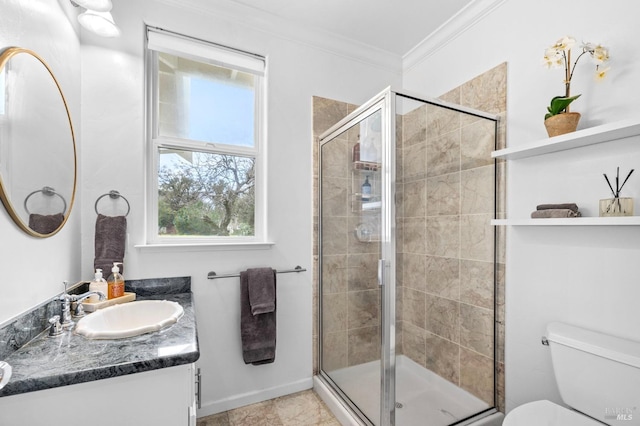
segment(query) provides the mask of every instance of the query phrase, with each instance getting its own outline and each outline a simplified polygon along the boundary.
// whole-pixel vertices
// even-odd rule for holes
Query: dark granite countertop
[[[175,286],[175,281],[167,281],[167,285],[157,285],[164,280],[139,280],[127,282],[127,291],[137,292],[137,300],[168,300],[180,303],[184,309],[184,314],[177,323],[161,331],[123,339],[103,340],[92,340],[76,334],[72,331],[56,337],[49,337],[45,331],[23,346],[11,353],[4,360],[12,366],[13,374],[10,381],[0,392],[0,397],[120,376],[195,362],[199,357],[196,323],[192,294],[190,290],[190,281],[187,277],[188,282],[187,287]],[[145,281],[152,285],[146,287]]]

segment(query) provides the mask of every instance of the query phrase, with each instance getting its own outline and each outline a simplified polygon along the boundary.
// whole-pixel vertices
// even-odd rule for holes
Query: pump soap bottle
[[[94,280],[90,282],[89,288],[89,292],[96,291],[103,293],[106,299],[108,295],[108,286],[107,282],[103,279],[102,269],[97,268],[95,273]],[[88,300],[90,303],[94,303],[99,302],[99,295],[91,295]]]
[[[118,265],[123,264],[119,262],[113,262],[112,274],[107,278],[108,292],[108,299],[113,299],[124,295],[124,277],[119,273],[119,269]]]

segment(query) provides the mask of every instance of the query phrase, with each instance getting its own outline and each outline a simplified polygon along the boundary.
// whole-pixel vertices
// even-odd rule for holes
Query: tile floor
[[[340,426],[340,424],[321,400],[312,390],[308,390],[281,397],[198,419],[197,426]]]

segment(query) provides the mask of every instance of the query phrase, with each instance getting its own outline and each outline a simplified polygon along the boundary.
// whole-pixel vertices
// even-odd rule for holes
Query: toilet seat
[[[508,413],[504,419],[503,426],[552,426],[556,425],[561,426],[602,426],[602,423],[596,421],[591,418],[568,409],[547,400],[541,400],[521,405]]]

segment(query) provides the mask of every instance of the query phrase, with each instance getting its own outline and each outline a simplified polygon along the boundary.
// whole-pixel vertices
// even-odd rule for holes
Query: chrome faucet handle
[[[70,303],[71,305],[71,296],[67,292],[68,281],[63,281],[65,289],[64,293],[60,295],[58,299],[61,303],[61,312],[60,316],[61,320],[61,326],[64,331],[73,327],[74,323],[71,318]]]
[[[49,336],[52,336],[51,337],[60,335],[63,331],[62,326],[60,322],[60,317],[59,315],[55,315],[48,320],[48,321],[50,325],[49,332]]]

